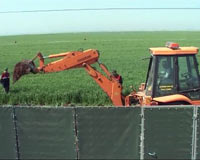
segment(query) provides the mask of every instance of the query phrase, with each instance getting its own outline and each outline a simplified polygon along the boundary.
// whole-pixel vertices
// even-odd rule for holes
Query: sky
[[[185,31],[200,31],[200,0],[0,0],[0,35],[9,35],[32,34],[60,33],[67,32],[95,32],[108,31],[110,32],[117,31],[178,31],[176,30]],[[11,11],[23,11],[46,10],[78,9],[93,9],[96,8],[197,8],[195,9],[143,9],[121,10],[86,10],[47,12],[31,12],[9,13],[4,13]]]

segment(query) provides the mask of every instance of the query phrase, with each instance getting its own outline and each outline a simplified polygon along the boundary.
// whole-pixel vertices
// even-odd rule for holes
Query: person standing
[[[1,74],[1,82],[3,86],[6,93],[10,92],[9,91],[10,85],[10,75],[8,71],[8,68],[4,69],[6,70]]]

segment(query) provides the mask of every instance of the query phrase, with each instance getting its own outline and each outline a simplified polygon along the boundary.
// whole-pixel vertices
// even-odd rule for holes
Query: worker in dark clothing
[[[118,74],[116,70],[114,70],[113,69],[112,74],[117,81],[122,85],[123,81],[122,77]]]
[[[10,76],[8,70],[8,69],[7,67],[3,73],[2,72],[1,78],[1,82],[3,86],[6,93],[10,92],[9,91],[10,81]]]

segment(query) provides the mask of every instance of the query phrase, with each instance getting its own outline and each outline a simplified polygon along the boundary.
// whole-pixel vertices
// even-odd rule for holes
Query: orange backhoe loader
[[[196,55],[198,52],[198,48],[194,47],[181,47],[176,43],[167,43],[166,47],[152,48],[149,49],[151,54],[149,64],[147,75],[146,82],[141,84],[138,92],[134,91],[127,96],[122,96],[122,87],[121,85],[108,70],[104,64],[98,62],[99,54],[97,50],[90,49],[85,51],[76,51],[50,55],[45,57],[39,52],[32,60],[19,62],[15,67],[13,77],[14,82],[18,80],[21,76],[30,72],[35,73],[42,72],[46,73],[51,72],[56,72],[65,70],[73,68],[83,67],[86,71],[104,91],[108,95],[112,102],[116,106],[122,106],[139,105],[143,106],[158,105],[183,104],[184,105],[190,104],[195,105],[200,105],[200,79],[197,60]],[[105,76],[90,65],[97,62],[101,69],[105,72],[106,76]],[[43,61],[47,58],[62,58],[47,64]],[[39,57],[39,67],[35,67],[34,60]]]

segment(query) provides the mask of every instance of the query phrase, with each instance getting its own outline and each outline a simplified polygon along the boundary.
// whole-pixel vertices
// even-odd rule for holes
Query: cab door
[[[155,78],[156,76],[154,83],[154,92],[153,97],[158,97],[175,94],[176,92],[176,78],[175,69],[175,56],[156,56],[156,71]]]

